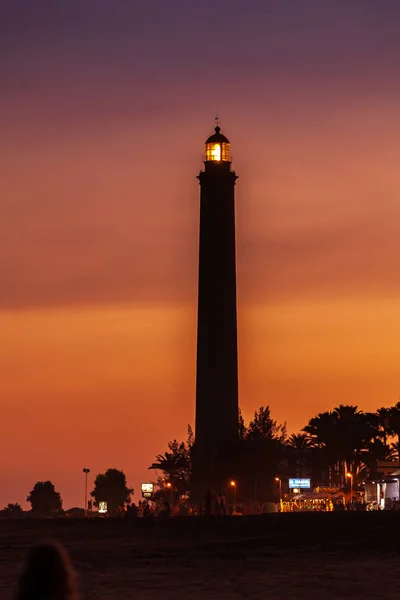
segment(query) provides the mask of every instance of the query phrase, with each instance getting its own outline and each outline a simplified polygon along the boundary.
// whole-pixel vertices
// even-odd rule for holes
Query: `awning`
[[[294,501],[295,500],[316,500],[318,499],[323,500],[327,500],[331,498],[333,494],[325,492],[307,492],[309,493],[304,493],[293,496]]]

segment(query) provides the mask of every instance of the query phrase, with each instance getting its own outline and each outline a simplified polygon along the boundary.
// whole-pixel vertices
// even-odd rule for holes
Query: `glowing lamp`
[[[230,145],[229,141],[225,136],[220,133],[220,129],[217,125],[215,128],[215,133],[207,139],[206,144],[206,149],[205,162],[230,162]]]
[[[231,481],[230,483],[231,487],[236,487],[236,482],[235,481]]]

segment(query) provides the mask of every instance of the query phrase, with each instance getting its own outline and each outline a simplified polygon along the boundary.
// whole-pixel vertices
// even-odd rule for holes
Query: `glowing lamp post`
[[[171,508],[173,505],[173,487],[171,482],[167,482],[166,485],[166,487],[170,489],[170,500]]]
[[[297,495],[298,494],[300,493],[300,489],[298,488],[293,488],[292,491],[293,495]],[[292,497],[291,510],[293,509],[293,496]]]
[[[350,478],[350,501],[352,501],[353,493],[353,475],[351,473],[347,473],[346,476],[349,480]]]
[[[234,492],[234,507],[236,510],[237,496],[237,486],[236,481],[231,480],[230,485],[233,488]]]
[[[83,468],[83,472],[85,475],[85,500],[84,509],[86,514],[88,506],[87,503],[87,486],[88,474],[90,473],[90,469],[88,468]]]
[[[282,513],[282,507],[283,509],[282,502],[282,482],[281,478],[277,477],[275,477],[275,481],[278,483],[279,487],[279,502],[281,511]]]

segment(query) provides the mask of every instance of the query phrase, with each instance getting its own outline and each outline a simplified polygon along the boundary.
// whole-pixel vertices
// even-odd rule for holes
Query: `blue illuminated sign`
[[[310,478],[289,478],[289,488],[292,489],[298,488],[299,489],[309,489],[311,486],[311,482]]]

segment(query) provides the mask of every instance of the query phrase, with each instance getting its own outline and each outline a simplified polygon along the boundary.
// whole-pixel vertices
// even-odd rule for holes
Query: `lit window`
[[[212,160],[219,161],[221,160],[221,148],[220,144],[216,143],[218,144],[214,144],[211,151]]]
[[[214,161],[218,162],[221,161],[230,162],[230,144],[225,142],[219,143],[215,143],[214,142],[206,144],[206,161]]]
[[[222,143],[221,146],[222,154],[221,159],[224,161],[230,161],[230,153],[229,149],[230,145],[227,143]]]

